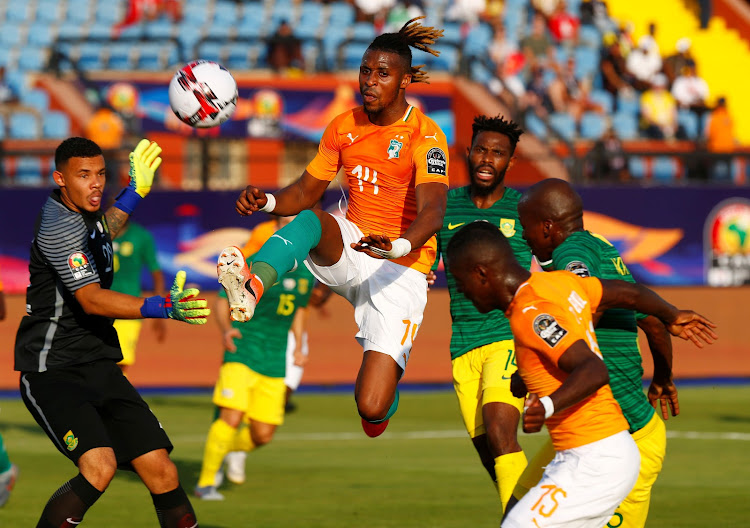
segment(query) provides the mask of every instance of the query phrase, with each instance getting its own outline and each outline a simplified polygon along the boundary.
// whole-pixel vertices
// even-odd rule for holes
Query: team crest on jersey
[[[515,219],[501,218],[500,223],[500,230],[503,235],[507,238],[511,238],[516,233],[515,226]]]
[[[581,261],[571,261],[565,266],[565,270],[573,273],[581,277],[590,277],[590,272],[586,264]]]
[[[68,265],[74,279],[79,280],[94,275],[93,267],[84,253],[80,252],[75,252],[68,256]]]
[[[391,139],[387,152],[388,154],[388,159],[399,158],[399,154],[404,144],[396,139]]]
[[[79,441],[77,437],[73,433],[71,429],[64,435],[63,440],[68,450],[71,451],[75,450],[78,445]]]
[[[438,174],[444,176],[447,174],[447,158],[443,150],[437,147],[433,147],[428,152],[426,156],[427,168],[428,174]]]
[[[285,278],[282,283],[285,290],[293,290],[296,286],[296,280],[292,278]]]
[[[551,314],[541,314],[534,319],[533,326],[534,332],[552,348],[553,348],[567,335],[568,331],[561,326]]]

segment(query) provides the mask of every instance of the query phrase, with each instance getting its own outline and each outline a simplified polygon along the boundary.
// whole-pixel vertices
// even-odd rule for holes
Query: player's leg
[[[241,253],[238,248],[225,248],[220,255],[218,265],[219,281],[226,290],[233,319],[245,321],[251,318],[257,303],[261,297],[264,289],[274,284],[278,277],[300,265],[309,255],[316,264],[322,266],[331,266],[341,259],[344,246],[339,225],[331,215],[323,211],[304,210],[295,219],[275,233],[258,251],[252,261],[252,273],[238,257]]]
[[[195,513],[186,493],[180,484],[177,469],[171,460],[166,449],[159,449],[144,454],[131,461],[132,466],[150,492],[161,528],[191,528],[197,525]]]
[[[359,414],[363,420],[363,426],[368,436],[377,436],[383,432],[389,419],[396,412],[399,400],[397,386],[398,382],[404,371],[393,358],[387,354],[371,350],[365,350],[355,386],[355,399]],[[371,427],[367,424],[373,424],[380,427]]]
[[[286,387],[285,412],[288,413],[295,411],[297,406],[291,401],[291,395],[298,389],[305,368],[294,364],[294,353],[296,349],[296,340],[293,332],[288,332],[288,338],[286,354],[286,374],[284,380]],[[304,332],[302,338],[301,352],[306,356],[309,354],[308,333]]]
[[[18,475],[18,470],[17,466],[11,463],[9,456],[5,448],[2,435],[0,435],[0,507],[4,506],[7,502],[14,486]]]
[[[510,389],[510,377],[516,370],[514,345],[512,340],[506,340],[481,347],[482,367],[482,410],[483,420],[487,434],[487,446],[493,459],[499,495],[504,512],[505,511],[519,477],[528,464],[517,438],[518,424],[523,407],[523,399],[514,397]]]
[[[618,507],[614,515],[607,525],[608,528],[642,528],[646,526],[650,502],[652,488],[661,470],[666,452],[666,428],[659,415],[655,412],[651,419],[644,427],[632,434],[633,439],[638,447],[641,458],[640,470],[637,482],[628,495]]]

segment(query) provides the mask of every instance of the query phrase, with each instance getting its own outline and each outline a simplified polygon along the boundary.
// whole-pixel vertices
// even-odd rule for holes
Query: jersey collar
[[[411,116],[414,109],[415,108],[411,105],[409,105],[405,112],[403,118],[402,116],[402,121],[406,122],[410,116]]]

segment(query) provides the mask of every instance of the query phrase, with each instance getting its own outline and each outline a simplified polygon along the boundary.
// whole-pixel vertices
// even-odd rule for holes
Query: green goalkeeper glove
[[[155,172],[161,164],[162,160],[159,156],[162,150],[156,142],[152,142],[147,139],[142,139],[133,151],[129,154],[130,166],[130,181],[129,185],[137,194],[143,198],[150,192]]]
[[[186,274],[181,269],[176,276],[168,297],[155,296],[145,299],[140,311],[144,318],[169,318],[193,324],[206,324],[207,318],[211,311],[207,306],[207,301],[196,297],[200,293],[198,289],[192,288],[183,290],[186,280]]]

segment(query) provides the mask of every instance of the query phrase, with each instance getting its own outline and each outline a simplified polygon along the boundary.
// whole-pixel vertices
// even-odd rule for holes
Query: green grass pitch
[[[248,481],[240,486],[224,485],[225,502],[193,502],[201,528],[274,527],[338,528],[363,527],[475,527],[498,528],[500,503],[463,430],[454,394],[447,392],[402,392],[401,407],[383,437],[371,439],[362,434],[352,394],[297,394],[298,411],[290,415],[272,443],[248,456]],[[668,421],[669,440],[667,458],[653,495],[649,526],[663,528],[747,526],[747,491],[750,487],[750,466],[747,455],[750,444],[750,407],[741,403],[750,401],[749,387],[684,388],[680,391],[681,415]],[[75,468],[59,454],[31,418],[20,400],[1,400],[0,428],[13,461],[20,466],[20,477],[9,503],[0,510],[0,528],[33,527],[48,497],[59,485],[76,474]],[[150,404],[176,445],[172,457],[178,465],[184,488],[190,493],[197,479],[206,431],[213,413],[209,395],[147,397]],[[88,513],[82,526],[116,528],[158,526],[147,490],[133,474],[121,471],[101,499]],[[542,435],[521,435],[521,442],[529,453],[541,444]]]

